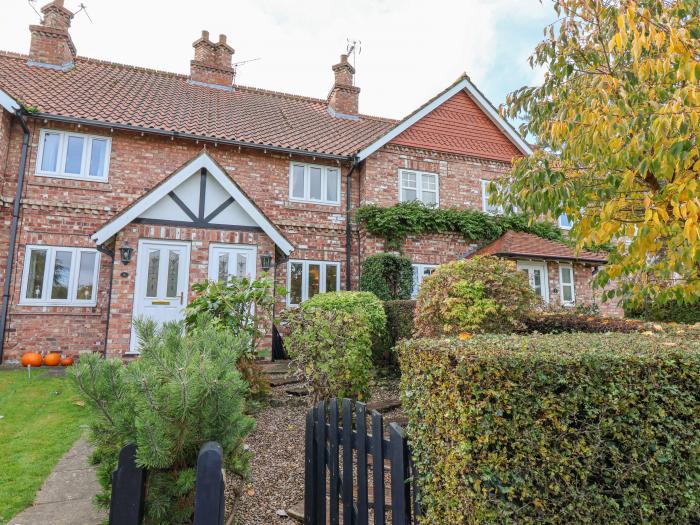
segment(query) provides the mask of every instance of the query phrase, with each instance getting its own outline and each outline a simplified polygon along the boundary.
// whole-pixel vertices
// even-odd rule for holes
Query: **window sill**
[[[40,172],[38,171],[34,173],[36,177],[46,178],[50,178],[66,180],[71,180],[98,183],[105,184],[109,183],[108,178],[102,177],[94,177],[74,175]]]
[[[29,307],[56,307],[79,308],[94,308],[97,306],[97,302],[81,303],[60,303],[41,301],[43,302],[32,302],[20,301],[16,306]]]
[[[322,201],[306,200],[289,197],[289,203],[298,203],[318,205],[326,206],[331,207],[338,207],[342,204],[339,202]]]

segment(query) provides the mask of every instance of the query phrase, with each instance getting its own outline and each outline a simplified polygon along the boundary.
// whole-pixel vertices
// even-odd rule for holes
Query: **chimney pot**
[[[204,40],[209,40],[209,32],[206,30],[202,30],[201,34],[201,38]]]
[[[227,40],[227,38],[225,34],[220,34],[219,37],[219,43],[222,44],[226,44]]]
[[[214,43],[209,40],[209,31],[202,31],[202,36],[192,44],[195,49],[194,60],[191,61],[191,72],[190,77],[192,81],[207,84],[230,87],[233,83],[235,71],[232,65],[232,57],[235,51],[226,43],[227,39],[225,34],[219,35],[218,43]]]
[[[30,51],[29,55],[32,62],[61,66],[71,65],[77,54],[76,49],[69,34],[69,30],[74,13],[65,8],[63,0],[53,0],[41,8],[43,18],[40,25],[30,25],[31,38]]]

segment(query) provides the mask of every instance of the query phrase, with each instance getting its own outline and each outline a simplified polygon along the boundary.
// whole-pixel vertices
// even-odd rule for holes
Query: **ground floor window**
[[[27,246],[26,250],[21,292],[21,303],[26,304],[49,305],[54,304],[84,306],[94,306],[96,302],[97,281],[99,265],[99,254],[96,250],[92,249],[46,246]]]
[[[549,302],[549,293],[547,273],[546,263],[542,262],[518,261],[517,264],[517,269],[526,274],[530,285],[535,292],[547,303]]]
[[[420,287],[424,279],[433,273],[433,272],[437,267],[437,265],[423,264],[412,264],[413,272],[413,283],[412,298],[416,298]]]
[[[575,305],[575,292],[573,268],[568,264],[559,264],[560,292],[561,301],[563,305]]]
[[[340,286],[340,263],[321,261],[295,260],[290,260],[288,264],[288,305],[297,305],[319,293],[331,292],[339,290]]]

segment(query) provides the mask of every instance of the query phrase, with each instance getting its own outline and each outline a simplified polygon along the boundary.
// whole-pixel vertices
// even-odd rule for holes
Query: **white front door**
[[[211,243],[209,251],[209,257],[208,278],[213,281],[227,281],[232,276],[254,279],[256,275],[256,247],[251,245],[219,244]]]
[[[545,302],[549,303],[549,294],[547,272],[545,263],[518,261],[517,266],[518,270],[522,271],[527,275],[530,286]]]
[[[133,316],[152,318],[160,324],[169,321],[178,321],[183,319],[183,310],[187,303],[190,250],[190,244],[185,242],[144,240],[139,241]],[[138,353],[138,339],[132,326],[130,350]]]

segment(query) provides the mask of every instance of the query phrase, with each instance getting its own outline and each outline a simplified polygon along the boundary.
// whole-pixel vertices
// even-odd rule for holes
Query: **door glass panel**
[[[60,142],[60,135],[53,133],[48,133],[44,135],[44,140],[42,157],[41,170],[47,172],[57,172],[57,167],[58,157]]]
[[[72,257],[72,252],[66,251],[56,251],[52,283],[51,298],[54,299],[68,299],[68,290],[70,278],[71,263]]]
[[[42,299],[44,273],[46,264],[47,250],[32,250],[30,254],[30,259],[28,272],[29,272],[26,289],[26,298],[31,299]]]
[[[76,300],[88,300],[92,299],[94,282],[96,255],[94,252],[81,252],[80,257],[79,269],[76,296]]]
[[[146,297],[156,297],[158,292],[158,278],[160,255],[160,250],[151,250],[149,254]]]
[[[327,185],[326,200],[334,202],[338,200],[339,178],[339,174],[338,170],[332,169],[327,170]]]
[[[91,143],[91,150],[89,171],[89,175],[95,177],[103,177],[104,173],[105,159],[107,147],[107,141],[103,139],[93,139]]]
[[[335,265],[327,265],[326,268],[325,291],[328,292],[332,292],[337,291],[337,277],[338,267]]]
[[[179,262],[180,258],[180,253],[177,251],[169,251],[168,268],[166,292],[166,297],[177,297],[178,293]]]
[[[541,296],[543,295],[542,290],[541,271],[537,269],[532,269],[532,285],[535,291]]]
[[[320,292],[320,264],[309,264],[308,269],[308,298],[312,297]]]
[[[303,199],[304,197],[304,166],[294,165],[292,169],[292,197]]]
[[[218,280],[224,282],[228,281],[229,275],[228,271],[229,263],[229,256],[227,253],[219,254],[218,261]]]
[[[302,263],[290,263],[290,304],[300,304],[302,301],[302,287],[303,265]]]
[[[564,302],[571,302],[573,301],[572,290],[570,285],[563,285],[562,290],[563,298]]]
[[[322,200],[322,171],[320,168],[310,167],[309,172],[310,199],[318,200]]]
[[[76,174],[80,174],[81,172],[83,150],[85,141],[84,137],[69,136],[67,145],[65,165],[65,173]]]
[[[246,277],[247,273],[247,257],[242,254],[236,254],[236,275],[240,278]]]

